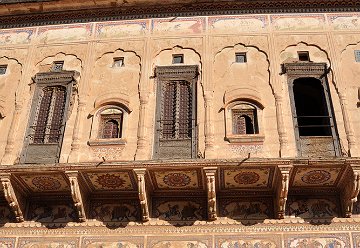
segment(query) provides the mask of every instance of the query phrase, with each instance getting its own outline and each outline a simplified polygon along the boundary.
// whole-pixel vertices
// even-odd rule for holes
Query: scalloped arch
[[[189,50],[193,52],[198,56],[199,64],[200,65],[199,72],[201,72],[202,63],[201,58],[202,58],[200,54],[196,49],[188,47],[184,47],[179,45],[176,45],[172,47],[159,50],[155,55],[153,61],[153,69],[156,65],[156,58],[160,56],[163,53],[167,51],[172,51],[173,49],[176,53],[176,50]]]
[[[100,56],[96,58],[96,62],[97,61],[103,57],[107,55],[117,53],[115,52],[120,51],[126,53],[132,53],[137,57],[139,58],[139,63],[141,66],[141,59],[140,55],[138,55],[135,51],[131,50],[126,50],[119,48],[113,51],[109,51],[104,53]]]
[[[106,93],[96,98],[94,104],[94,108],[90,113],[90,115],[94,115],[99,109],[107,105],[113,105],[118,106],[125,109],[128,113],[132,112],[132,110],[129,103],[130,102],[129,95],[125,93],[121,92],[109,92],[111,93]]]
[[[262,109],[264,108],[264,104],[263,106],[262,101],[261,93],[257,90],[252,88],[246,87],[236,87],[238,88],[233,88],[224,92],[224,108],[231,104],[231,103],[239,100],[243,100],[252,102]]]

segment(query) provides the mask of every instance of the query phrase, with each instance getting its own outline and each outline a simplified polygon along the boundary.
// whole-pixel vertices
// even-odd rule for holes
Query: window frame
[[[92,127],[88,144],[91,146],[102,145],[112,145],[110,144],[119,145],[125,145],[127,141],[126,139],[128,122],[128,116],[130,112],[128,108],[125,105],[117,103],[118,104],[104,104],[98,108],[94,111]],[[120,123],[121,128],[120,129],[121,135],[117,138],[103,138],[101,134],[102,122],[102,113],[110,109],[116,109],[121,111],[122,115],[121,120],[122,118],[122,123]]]
[[[262,144],[265,138],[263,131],[262,124],[262,109],[260,104],[257,104],[253,101],[249,99],[240,99],[238,98],[226,104],[225,109],[225,140],[231,143],[252,143],[250,144],[258,143]],[[239,110],[241,105],[245,105],[249,106],[253,108],[254,114],[254,121],[253,125],[254,129],[254,134],[240,134],[234,133],[233,126],[234,128],[233,110]]]
[[[33,78],[35,85],[34,93],[32,99],[30,116],[29,117],[23,147],[20,158],[20,163],[58,163],[60,158],[67,120],[69,115],[70,103],[73,99],[74,94],[73,90],[76,83],[75,77],[76,71],[63,71],[58,72],[51,72],[37,73]],[[50,87],[58,87],[56,86],[66,87],[66,95],[64,111],[62,118],[62,122],[61,126],[59,139],[57,143],[36,143],[32,142],[32,126],[36,126],[37,122],[36,116],[37,116],[36,110],[40,108],[41,100],[41,94],[45,88]]]

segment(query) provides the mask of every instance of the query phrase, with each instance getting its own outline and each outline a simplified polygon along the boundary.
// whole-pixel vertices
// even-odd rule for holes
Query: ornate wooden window
[[[101,112],[100,117],[100,119],[99,138],[105,139],[120,138],[122,137],[123,114],[121,110],[113,108],[110,109],[107,109]]]
[[[68,107],[73,85],[75,83],[73,71],[60,71],[58,72],[38,73],[33,79],[36,84],[35,91],[32,104],[30,120],[23,151],[21,158],[21,162],[26,163],[54,163],[58,162],[60,153],[65,126]]]
[[[35,119],[33,125],[29,128],[33,129],[33,137],[29,137],[32,139],[32,143],[37,144],[58,143],[61,134],[62,122],[63,118],[66,99],[66,87],[62,86],[50,86],[42,89],[37,106]]]
[[[332,156],[339,156],[339,147],[338,138],[331,102],[331,97],[329,93],[328,84],[326,75],[328,71],[327,67],[325,63],[308,63],[289,63],[283,65],[283,72],[287,74],[288,78],[289,92],[295,130],[295,134],[298,152],[299,156],[311,157]]]
[[[171,66],[167,67],[156,67],[156,74],[158,81],[157,112],[154,157],[157,158],[192,158],[196,157],[197,138],[196,121],[196,93],[197,71],[197,66]]]

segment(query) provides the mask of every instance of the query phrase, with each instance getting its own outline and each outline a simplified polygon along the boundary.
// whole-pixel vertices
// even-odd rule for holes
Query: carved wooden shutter
[[[154,156],[156,158],[195,158],[197,154],[197,137],[195,96],[196,98],[197,66],[170,66],[168,67],[159,67],[155,70],[158,78],[157,115]]]
[[[66,111],[68,107],[74,80],[73,78],[74,72],[70,71],[62,71],[60,72],[39,73],[34,78],[36,85],[29,125],[21,158],[21,162],[26,163],[57,163],[59,158],[66,119]]]

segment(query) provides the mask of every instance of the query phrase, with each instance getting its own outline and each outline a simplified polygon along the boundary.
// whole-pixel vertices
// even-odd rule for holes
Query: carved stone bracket
[[[17,196],[11,182],[11,175],[8,173],[3,173],[5,174],[0,174],[1,186],[1,190],[3,191],[4,195],[5,198],[9,205],[11,210],[14,214],[17,222],[22,222],[24,221],[24,217],[22,209],[23,209],[23,205],[21,205],[21,202]]]
[[[342,197],[343,195],[342,202],[343,200],[344,217],[348,218],[351,217],[354,203],[357,202],[358,198],[357,199],[360,189],[360,167],[358,166],[351,166],[351,170],[348,172],[348,176],[346,178],[346,183],[343,189]]]
[[[148,221],[149,219],[149,207],[147,194],[145,182],[145,177],[146,169],[134,169],[135,174],[137,175],[138,187],[138,194],[140,202],[142,217],[142,221]]]
[[[86,201],[84,199],[85,194],[81,189],[79,182],[79,172],[77,171],[67,171],[65,172],[70,182],[71,194],[74,204],[75,207],[77,211],[78,217],[80,222],[85,222],[86,220],[86,214],[85,207],[84,205]]]
[[[288,193],[289,188],[290,172],[292,166],[286,165],[280,165],[282,166],[278,166],[279,170],[279,177],[277,186],[276,191],[276,217],[279,219],[283,219],[285,214],[285,210]]]
[[[207,184],[207,188],[208,208],[208,219],[212,221],[217,219],[217,211],[216,192],[216,175],[217,167],[208,167],[203,169],[205,173],[206,177]]]

